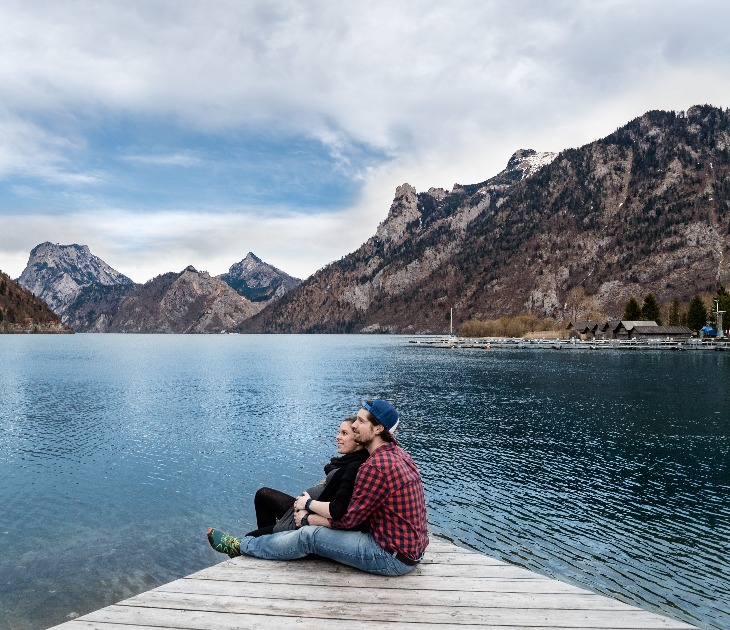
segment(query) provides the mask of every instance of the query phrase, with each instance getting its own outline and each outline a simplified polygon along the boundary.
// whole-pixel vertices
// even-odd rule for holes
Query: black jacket
[[[328,477],[327,483],[318,500],[324,502],[330,502],[329,509],[331,517],[336,520],[342,518],[346,512],[354,489],[355,480],[359,467],[369,457],[369,453],[365,448],[349,454],[334,458],[324,467],[325,473]]]

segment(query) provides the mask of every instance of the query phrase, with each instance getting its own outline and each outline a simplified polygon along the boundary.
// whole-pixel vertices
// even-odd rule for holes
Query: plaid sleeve
[[[384,502],[388,495],[388,489],[385,477],[379,469],[365,462],[359,469],[355,484],[355,490],[350,501],[347,511],[341,519],[330,521],[333,529],[352,529],[367,520],[376,508]]]

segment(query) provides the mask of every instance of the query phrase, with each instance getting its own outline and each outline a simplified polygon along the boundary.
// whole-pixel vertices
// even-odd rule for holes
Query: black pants
[[[281,518],[293,505],[295,497],[271,488],[264,487],[257,491],[254,498],[254,503],[258,529],[248,533],[247,536],[258,536],[273,533],[273,527],[279,518]]]

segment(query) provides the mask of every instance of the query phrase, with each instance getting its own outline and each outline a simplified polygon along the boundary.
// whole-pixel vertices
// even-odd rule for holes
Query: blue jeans
[[[386,576],[404,575],[416,568],[401,562],[375,542],[372,534],[355,531],[335,530],[321,526],[306,526],[296,530],[255,537],[245,536],[240,539],[240,550],[242,554],[263,559],[278,560],[291,560],[305,557],[311,553],[375,574]]]

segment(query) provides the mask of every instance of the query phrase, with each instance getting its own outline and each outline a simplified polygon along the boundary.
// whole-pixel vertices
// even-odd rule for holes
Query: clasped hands
[[[301,527],[301,521],[303,517],[309,513],[305,508],[306,502],[310,499],[310,495],[306,492],[296,498],[294,504],[294,516],[295,522],[297,527]]]

